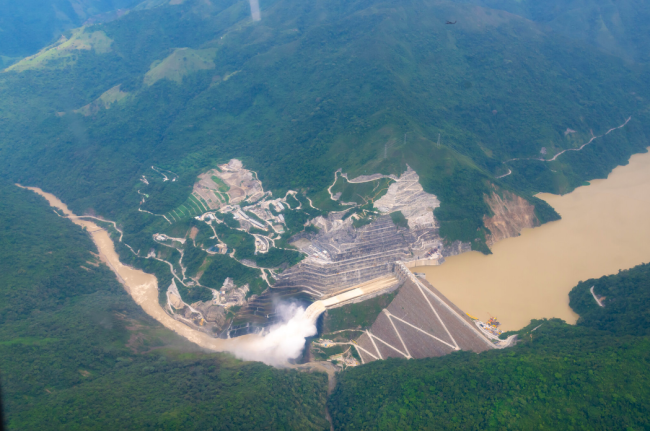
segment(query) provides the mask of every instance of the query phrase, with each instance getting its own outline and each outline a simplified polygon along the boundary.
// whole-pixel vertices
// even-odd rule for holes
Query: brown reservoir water
[[[505,330],[515,330],[524,327],[534,318],[559,318],[574,324],[578,317],[569,306],[568,293],[579,281],[610,274],[650,261],[650,153],[633,155],[628,165],[616,168],[606,180],[596,180],[564,196],[545,194],[536,195],[556,209],[563,219],[536,228],[523,230],[521,236],[503,240],[493,247],[493,254],[486,256],[478,252],[471,252],[448,258],[441,266],[418,267],[417,271],[425,273],[427,280],[464,311],[482,320],[496,316]]]

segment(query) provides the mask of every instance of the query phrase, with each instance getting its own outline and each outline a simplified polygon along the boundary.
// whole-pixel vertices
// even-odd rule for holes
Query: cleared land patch
[[[217,190],[221,192],[227,192],[231,189],[230,188],[227,184],[224,183],[222,179],[214,175],[210,178],[214,181],[218,188]]]
[[[144,77],[144,83],[149,86],[162,79],[168,79],[178,83],[182,83],[183,77],[197,71],[203,70],[214,69],[215,65],[212,60],[216,52],[214,49],[196,50],[188,48],[179,48],[163,60],[152,63],[149,70]]]
[[[83,50],[88,51],[92,49],[97,54],[104,54],[112,51],[111,46],[113,42],[103,31],[87,32],[84,27],[74,30],[69,39],[63,36],[53,45],[47,47],[35,54],[25,58],[7,69],[10,70],[20,72],[27,70],[47,67],[47,63],[66,58],[70,58],[71,63],[75,61],[75,51],[79,51]],[[59,62],[56,67],[63,67],[69,64],[68,62]]]
[[[395,180],[388,178],[383,178],[366,182],[358,183],[352,183],[342,176],[339,176],[331,191],[338,201],[345,203],[352,202],[361,205],[373,202],[385,195],[389,187]]]
[[[265,195],[262,185],[253,172],[243,168],[243,164],[239,160],[233,159],[227,164],[222,165],[217,169],[213,169],[200,175],[198,181],[194,186],[194,193],[196,197],[202,199],[210,209],[217,209],[226,204],[237,204],[245,200],[253,202],[259,199]]]
[[[102,109],[109,109],[112,105],[125,99],[130,93],[121,91],[121,84],[118,84],[105,92],[96,100],[74,111],[85,116],[90,116],[95,114]]]

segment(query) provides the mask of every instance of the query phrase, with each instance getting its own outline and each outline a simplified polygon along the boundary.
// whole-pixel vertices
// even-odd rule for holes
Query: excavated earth
[[[359,229],[352,228],[351,221],[346,221],[328,233],[323,228],[318,235],[310,237],[306,235],[299,238],[300,249],[308,255],[301,263],[284,271],[275,284],[267,293],[249,302],[239,314],[255,325],[265,326],[275,321],[274,306],[278,299],[291,297],[297,294],[303,294],[305,299],[311,300],[326,297],[345,289],[373,279],[392,274],[395,261],[411,262],[416,261],[438,264],[447,256],[455,255],[470,250],[470,245],[458,242],[445,247],[436,225],[420,226],[416,229],[401,228],[395,225],[390,216],[380,216],[373,222]],[[250,323],[232,327],[231,336],[240,335],[253,328]],[[329,222],[336,225],[342,214],[330,214]]]
[[[520,235],[521,231],[526,228],[531,228],[541,225],[535,214],[535,207],[521,197],[507,191],[498,194],[493,191],[489,197],[486,196],[485,200],[494,215],[491,217],[484,216],[484,226],[492,232],[486,237],[486,243],[490,247],[499,241],[503,239]]]
[[[324,298],[364,282],[391,274],[394,270],[395,262],[400,261],[420,265],[425,264],[432,265],[441,264],[445,257],[471,250],[471,245],[457,241],[447,246],[441,237],[432,211],[441,204],[437,198],[423,190],[416,172],[409,167],[406,171],[390,185],[385,195],[373,203],[379,215],[371,223],[359,228],[354,228],[352,217],[344,218],[345,212],[332,212],[325,218],[320,216],[309,222],[320,229],[318,234],[301,233],[292,238],[292,243],[308,256],[303,261],[281,273],[276,283],[264,294],[248,303],[238,314],[240,324],[231,326],[230,337],[253,331],[256,326],[266,326],[278,319],[273,310],[279,298],[288,298],[300,294],[308,301]],[[400,210],[407,221],[408,227],[398,227],[389,214]],[[349,180],[351,182],[362,182],[377,179],[373,177]]]

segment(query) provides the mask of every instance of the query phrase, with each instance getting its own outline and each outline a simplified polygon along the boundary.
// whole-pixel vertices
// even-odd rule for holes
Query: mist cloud
[[[243,360],[258,361],[274,366],[289,365],[289,360],[299,357],[303,350],[307,337],[315,335],[317,331],[316,322],[305,313],[305,308],[293,303],[288,304],[280,304],[276,309],[283,319],[282,323],[275,324],[262,334],[244,336],[247,342],[236,345],[231,351],[235,356]]]

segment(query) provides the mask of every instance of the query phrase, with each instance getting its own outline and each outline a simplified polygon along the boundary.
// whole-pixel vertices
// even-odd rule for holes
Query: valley
[[[490,334],[481,334],[481,322],[498,314],[503,330],[517,330],[533,319],[557,317],[575,323],[575,315],[568,307],[567,291],[582,277],[592,277],[632,266],[650,257],[650,250],[643,238],[650,214],[639,207],[650,186],[649,153],[632,157],[628,166],[617,168],[607,180],[596,181],[565,196],[540,195],[559,210],[564,219],[531,230],[530,222],[518,225],[492,243],[494,255],[484,256],[461,246],[447,248],[435,237],[436,223],[432,215],[438,200],[421,191],[416,173],[410,170],[393,182],[365,216],[372,216],[368,224],[355,228],[352,217],[341,219],[341,212],[315,218],[305,224],[319,229],[294,235],[291,239],[305,257],[299,264],[283,271],[259,268],[251,261],[248,265],[260,272],[268,287],[259,294],[250,296],[248,284],[237,288],[226,269],[224,287],[212,291],[212,300],[187,304],[176,286],[203,287],[201,277],[189,278],[184,263],[184,244],[196,243],[198,229],[193,227],[184,239],[157,234],[156,241],[179,252],[177,263],[148,255],[168,264],[174,278],[160,303],[156,277],[122,264],[113,247],[113,240],[122,241],[122,232],[112,240],[108,232],[96,224],[73,215],[57,198],[31,187],[90,233],[102,257],[138,304],[150,315],[167,327],[204,348],[251,357],[256,345],[279,325],[286,323],[272,297],[288,301],[302,293],[315,302],[305,311],[304,318],[313,328],[321,313],[351,304],[363,305],[368,299],[390,294],[394,299],[377,312],[365,328],[349,325],[332,333],[323,333],[310,349],[315,353],[324,348],[334,353],[324,358],[350,366],[394,356],[406,358],[436,356],[458,350],[460,345],[447,327],[469,328],[476,340],[460,348],[477,351],[511,345],[514,340],[493,344]],[[292,207],[287,201],[293,194],[274,200],[258,184],[255,193],[263,196],[255,204],[243,207],[246,212],[221,200],[215,209],[196,216],[197,221],[210,226],[214,240],[220,241],[213,224],[226,223],[220,218],[230,213],[243,233],[264,226],[266,245],[279,240],[283,218],[273,208],[287,211]],[[381,214],[396,209],[406,215],[404,227],[397,226],[391,218]],[[236,250],[213,246],[206,253],[226,253],[236,261]],[[419,309],[424,292],[434,295],[428,301],[431,311]],[[576,238],[564,249],[552,246],[553,242],[566,241],[572,236]],[[500,215],[502,224],[513,223],[507,211]],[[412,276],[410,270],[427,277],[431,285]],[[243,168],[237,160],[230,163],[238,172]],[[256,247],[255,254],[269,252],[267,247]],[[397,232],[400,239],[390,242],[390,232]],[[433,306],[435,300],[453,314]],[[243,192],[235,199],[244,200],[250,193]],[[436,318],[440,326],[427,329]],[[345,349],[331,350],[333,346],[349,346]],[[260,223],[247,215],[256,213]],[[549,265],[557,269],[553,273],[546,270]],[[460,327],[449,319],[460,319]],[[620,226],[629,226],[627,234]],[[575,253],[581,247],[588,251]]]
[[[241,430],[582,429],[650,429],[650,318],[650,146],[650,0],[316,0],[25,0],[0,2],[0,387],[7,429]]]
[[[253,178],[237,159],[216,171],[200,176],[198,183],[204,205],[195,218],[200,227],[193,227],[181,238],[161,233],[154,234],[154,240],[162,247],[158,251],[150,250],[146,257],[167,264],[172,277],[168,288],[160,289],[156,277],[123,264],[115,251],[113,241],[125,245],[132,255],[138,256],[140,252],[123,242],[123,234],[114,223],[92,216],[76,216],[56,197],[37,188],[29,188],[47,198],[50,204],[90,233],[104,261],[116,274],[129,293],[145,312],[173,331],[204,348],[219,351],[230,351],[241,357],[257,357],[253,351],[285,323],[275,304],[274,308],[264,305],[265,320],[260,321],[260,304],[279,295],[286,301],[302,292],[318,300],[305,311],[304,317],[309,323],[302,329],[309,332],[324,309],[361,301],[403,288],[404,276],[392,277],[399,259],[406,259],[409,266],[438,263],[446,256],[462,251],[462,243],[446,249],[437,235],[433,210],[439,203],[435,197],[423,192],[416,173],[410,168],[378,197],[375,188],[369,190],[378,209],[364,209],[348,218],[343,217],[362,206],[350,202],[351,209],[312,219],[305,226],[318,226],[311,234],[292,237],[306,257],[305,263],[277,274],[274,268],[259,268],[252,260],[237,260],[237,249],[230,249],[219,237],[222,233],[218,224],[226,225],[245,234],[261,228],[271,233],[255,234],[255,255],[269,253],[269,245],[282,238],[277,231],[284,233],[282,211],[292,209],[286,198],[293,199],[296,211],[303,204],[289,191],[285,198],[273,200],[270,193],[263,192],[261,182],[252,182],[247,187],[241,178]],[[202,286],[201,270],[198,277],[191,277],[185,255],[190,244],[207,255],[219,255],[259,271],[265,283],[273,282],[258,298],[258,294],[250,295],[250,285],[236,286],[227,269],[222,276],[226,279],[220,290]],[[210,291],[212,299],[190,303],[185,302],[179,286],[189,291],[201,288]],[[213,234],[209,239],[217,243],[208,248],[196,243],[202,224],[208,225]],[[261,359],[273,363],[296,357],[281,352],[280,357]],[[310,273],[312,267],[336,275],[331,279]],[[394,218],[384,215],[392,211],[400,214],[404,224],[395,225]],[[177,252],[177,260],[166,260],[164,251],[170,249]],[[355,228],[352,223],[363,217],[368,218],[367,224]],[[392,231],[399,233],[395,240],[389,241],[385,234]],[[255,200],[254,204],[245,206],[235,205],[246,200]],[[175,181],[157,169],[152,169],[161,174],[164,181]],[[326,305],[315,313],[310,310],[322,303]],[[170,213],[168,223],[173,227],[174,216]],[[363,349],[361,338],[354,348]],[[228,196],[217,200],[215,192]],[[142,205],[150,195],[143,194]],[[87,220],[95,220],[107,229]],[[298,343],[304,343],[304,338],[297,337]],[[211,205],[215,207],[211,212],[205,210]],[[236,186],[240,191],[231,195]]]
[[[239,357],[251,359],[261,359],[276,365],[286,365],[286,358],[282,350],[277,357],[258,354],[261,338],[257,333],[229,339],[216,338],[194,328],[191,321],[183,322],[173,318],[173,313],[166,312],[158,301],[158,283],[155,276],[122,264],[115,250],[115,246],[107,231],[93,223],[76,216],[55,196],[33,187],[27,187],[32,191],[46,198],[50,205],[59,210],[74,223],[82,227],[89,233],[99,252],[99,257],[115,274],[126,290],[136,303],[150,316],[167,328],[200,347],[212,351],[228,351],[234,353]],[[272,341],[269,346],[272,350],[279,347]],[[298,345],[298,353],[302,347]]]

